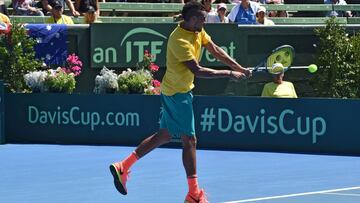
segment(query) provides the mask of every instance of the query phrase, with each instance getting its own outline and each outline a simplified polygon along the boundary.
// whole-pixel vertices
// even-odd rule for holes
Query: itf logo
[[[144,52],[146,49],[146,47],[150,47],[150,53],[154,55],[154,61],[156,61],[156,55],[161,53],[161,47],[163,46],[164,42],[163,40],[159,41],[153,40],[143,40],[131,41],[127,41],[126,40],[131,36],[138,34],[148,34],[160,37],[161,38],[166,40],[168,38],[166,37],[160,33],[152,29],[148,28],[136,28],[129,31],[122,40],[120,45],[123,46],[124,42],[126,41],[126,62],[129,62],[133,59],[132,54],[137,52],[138,58],[138,62],[142,61]]]
[[[92,61],[96,64],[101,64],[109,66],[114,65],[119,65],[117,64],[120,60],[120,63],[133,63],[135,64],[142,61],[145,50],[148,50],[154,57],[153,61],[156,62],[157,55],[161,54],[164,45],[167,37],[155,30],[148,28],[143,27],[139,27],[130,30],[122,37],[120,45],[116,43],[109,47],[102,47],[102,45],[93,48]]]

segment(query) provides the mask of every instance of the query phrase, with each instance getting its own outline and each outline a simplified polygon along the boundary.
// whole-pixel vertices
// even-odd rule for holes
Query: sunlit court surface
[[[0,146],[0,202],[114,202],[137,203],[145,202],[168,203],[174,203],[183,202],[187,191],[186,178],[181,159],[181,149],[158,148],[136,163],[132,168],[127,186],[129,195],[124,196],[117,192],[113,184],[113,180],[108,168],[110,163],[121,160],[135,149],[134,147],[59,145],[29,145],[8,144]],[[221,202],[234,203],[246,202],[277,203],[355,203],[360,202],[360,157],[319,155],[289,154],[285,153],[197,150],[198,170],[200,186],[206,190],[210,202],[217,203]]]

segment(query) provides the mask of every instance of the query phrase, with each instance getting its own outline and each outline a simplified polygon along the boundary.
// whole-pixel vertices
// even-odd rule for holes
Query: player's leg
[[[183,152],[182,156],[183,160],[183,164],[186,172],[188,184],[188,189],[189,187],[188,193],[185,199],[185,203],[206,203],[208,202],[205,196],[204,190],[200,190],[199,186],[198,185],[198,179],[196,169],[196,143],[197,141],[195,136],[191,136],[183,135],[182,138],[183,148]]]
[[[171,138],[168,131],[165,129],[161,129],[156,133],[154,134],[142,141],[140,145],[138,146],[134,152],[133,152],[126,158],[123,161],[115,163],[110,165],[110,170],[113,176],[114,180],[114,184],[117,190],[122,194],[126,195],[127,193],[126,182],[127,182],[129,170],[132,165],[139,159],[154,149],[164,144],[170,142]]]
[[[159,132],[156,133],[147,138],[136,148],[135,152],[138,158],[140,158],[142,157],[154,149],[158,147],[171,141],[171,137],[167,129],[160,129]]]

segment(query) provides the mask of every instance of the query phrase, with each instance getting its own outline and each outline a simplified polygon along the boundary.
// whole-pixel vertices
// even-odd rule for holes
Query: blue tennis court
[[[120,202],[133,203],[146,202],[169,203],[183,202],[187,189],[187,185],[181,159],[181,150],[161,148],[154,151],[146,156],[133,166],[128,185],[129,194],[125,196],[119,194],[113,186],[112,179],[108,169],[109,164],[126,156],[135,148],[131,147],[59,145],[29,145],[7,144],[0,146],[0,202]],[[270,203],[320,203],[355,203],[360,202],[360,157],[272,153],[199,150],[197,154],[198,162],[198,172],[200,184],[207,191],[210,202],[216,203],[220,202],[235,203],[247,202]]]

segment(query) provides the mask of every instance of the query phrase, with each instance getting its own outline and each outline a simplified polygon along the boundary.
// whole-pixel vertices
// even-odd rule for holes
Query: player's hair
[[[192,0],[185,4],[182,10],[182,16],[185,21],[188,21],[192,16],[197,15],[199,11],[204,11],[205,9],[203,5],[197,1],[196,0]]]

